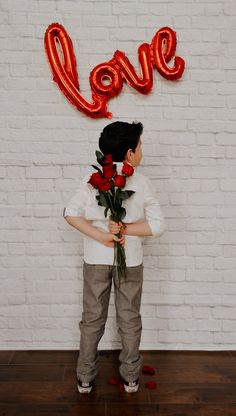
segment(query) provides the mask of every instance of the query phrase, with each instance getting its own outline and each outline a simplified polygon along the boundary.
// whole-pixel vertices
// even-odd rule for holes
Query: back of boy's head
[[[143,131],[143,126],[141,122],[135,122],[131,123],[119,121],[116,121],[106,126],[101,133],[99,140],[99,147],[104,155],[108,154],[112,154],[113,161],[119,162],[123,162],[125,158],[127,152],[130,148],[134,152],[137,146],[140,137]]]

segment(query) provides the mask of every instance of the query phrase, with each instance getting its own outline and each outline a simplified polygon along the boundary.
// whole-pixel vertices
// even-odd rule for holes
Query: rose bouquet
[[[91,175],[88,182],[98,191],[96,198],[99,206],[105,206],[104,214],[106,218],[109,210],[110,213],[109,218],[118,223],[123,220],[126,214],[126,209],[122,206],[122,202],[130,197],[135,192],[131,190],[124,190],[126,183],[126,178],[132,175],[135,169],[128,163],[124,162],[120,175],[117,171],[117,166],[113,162],[112,155],[104,155],[100,151],[96,151],[97,161],[101,167],[101,168],[95,165],[91,165],[98,171]],[[118,242],[114,240],[114,250],[113,273],[114,283],[120,285],[120,280],[126,277],[126,259],[124,247]],[[116,235],[119,239],[121,236],[121,231]]]

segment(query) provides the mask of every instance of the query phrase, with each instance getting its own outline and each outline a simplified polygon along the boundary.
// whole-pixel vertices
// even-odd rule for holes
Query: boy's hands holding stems
[[[116,226],[111,228],[114,232],[114,233],[109,230],[111,232],[104,231],[94,226],[91,221],[82,216],[66,216],[65,218],[68,224],[69,224],[84,234],[98,241],[108,247],[114,247],[114,241],[120,242],[121,246],[125,244],[125,239],[123,235],[119,239],[115,234],[119,233],[119,229]]]
[[[120,221],[117,224],[117,222],[110,219],[109,218],[109,222],[108,226],[110,233],[112,233],[114,235],[121,233],[121,237],[119,243],[123,246],[125,246],[125,238],[124,231],[126,227],[126,225]]]
[[[103,234],[101,237],[100,242],[106,246],[110,247],[114,247],[114,241],[115,241],[119,242],[123,247],[125,243],[125,236],[124,238],[123,234],[121,238],[118,238],[115,234],[107,232],[102,232]]]
[[[120,232],[121,230],[122,234],[124,234],[124,230],[126,227],[126,225],[120,221],[118,223],[115,221],[109,219],[109,223],[108,228],[109,226],[109,231],[114,234],[116,234]]]
[[[146,219],[137,222],[131,223],[125,223],[121,221],[118,222],[118,223],[109,219],[109,231],[112,233],[116,234],[120,232],[121,232],[123,237],[126,235],[141,236],[152,236],[152,231]]]
[[[86,219],[82,216],[75,217],[73,216],[66,216],[66,220],[69,224],[83,233],[105,245],[109,247],[114,247],[114,241],[118,241],[121,245],[125,245],[125,235],[147,236],[151,236],[152,232],[150,227],[147,221],[145,220],[141,222],[128,223],[126,224],[121,222],[117,223],[109,219],[109,225],[108,223],[109,232],[103,231],[99,229],[92,225],[91,221]],[[115,235],[121,231],[121,238],[119,238]]]

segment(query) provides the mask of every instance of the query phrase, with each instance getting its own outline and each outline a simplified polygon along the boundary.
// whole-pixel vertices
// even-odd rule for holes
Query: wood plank
[[[177,363],[187,366],[195,364],[208,364],[210,363],[215,364],[219,362],[224,363],[228,363],[232,362],[232,354],[228,351],[196,351],[191,350],[185,351],[181,350],[177,351],[162,351],[156,350],[158,351],[149,350],[151,351],[141,351],[145,361],[151,364],[149,365],[156,364],[166,364],[171,365]]]
[[[14,355],[14,351],[9,351],[11,350],[7,351],[3,350],[1,351],[0,352],[0,365],[3,364],[8,364],[13,356]]]
[[[231,357],[235,362],[236,360],[236,351],[229,351],[229,353]]]
[[[30,403],[76,403],[81,402],[92,403],[127,402],[148,402],[149,400],[147,389],[141,389],[137,394],[129,394],[120,390],[117,386],[97,385],[96,386],[89,395],[81,395],[77,390],[76,382],[41,382],[35,381],[31,383],[27,382],[0,382],[0,403],[10,403],[14,402],[23,404]]]
[[[24,381],[59,381],[63,380],[65,369],[65,365],[59,364],[36,365],[34,364],[21,364],[17,365],[1,365],[0,376],[0,381],[15,381],[19,382]]]
[[[201,416],[200,413],[201,408],[197,405],[170,405],[148,404],[138,404],[140,405],[132,404],[133,405],[127,404],[124,406],[121,404],[107,404],[107,416],[121,416],[119,415],[126,416]]]
[[[201,411],[200,416],[235,416],[236,414],[236,405],[224,405],[217,404],[219,405],[206,405],[201,407]]]
[[[78,355],[78,351],[70,351],[48,350],[28,350],[20,351],[22,350],[17,350],[14,355],[10,363],[13,364],[40,364],[45,364],[49,363],[53,364],[58,363],[60,364],[75,363]]]
[[[236,383],[227,384],[223,384],[217,383],[213,384],[205,383],[207,384],[199,383],[182,383],[177,383],[179,384],[171,383],[159,383],[157,390],[149,390],[150,400],[153,403],[167,403],[176,404],[180,403],[193,404],[204,404],[208,403],[215,404],[236,404]]]
[[[82,395],[78,392],[76,382],[76,365],[79,351],[63,351],[47,350],[43,351],[28,350],[24,351],[0,351],[0,416],[57,416],[62,415],[78,416],[82,415],[105,416],[149,416],[236,416],[236,351],[141,351],[144,360],[143,365],[149,365],[155,368],[156,372],[153,376],[140,374],[140,387],[138,393],[130,394],[120,390],[118,386],[111,386],[106,383],[110,377],[116,377],[120,382],[119,365],[119,358],[120,350],[100,350],[98,363],[99,373],[96,379],[94,388],[89,395]],[[148,390],[145,386],[145,381],[157,381],[157,390]]]
[[[105,404],[85,404],[83,403],[75,404],[28,404],[1,404],[0,411],[1,409],[1,415],[8,416],[89,416],[93,415],[98,416],[105,416]]]

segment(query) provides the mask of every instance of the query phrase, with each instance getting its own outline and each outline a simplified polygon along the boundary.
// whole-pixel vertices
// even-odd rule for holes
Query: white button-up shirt
[[[152,232],[152,237],[158,237],[164,232],[164,220],[154,187],[150,179],[143,174],[138,172],[136,167],[134,171],[132,176],[126,178],[126,185],[122,190],[132,190],[136,192],[129,198],[123,201],[122,205],[126,210],[126,215],[123,220],[126,223],[142,222],[147,220]],[[104,231],[109,231],[108,225],[110,209],[106,218],[104,214],[105,207],[99,206],[96,199],[98,192],[88,181],[91,175],[95,170],[94,169],[83,178],[80,182],[75,194],[65,207],[63,213],[63,217],[70,216],[82,216],[91,221],[94,226]],[[93,264],[105,264],[112,265],[114,260],[114,247],[108,247],[83,233],[84,249],[84,259],[86,263]],[[142,263],[143,259],[143,254],[142,243],[145,237],[137,236],[125,235],[125,242],[126,266],[136,266]],[[116,162],[117,170],[120,174],[123,164],[123,162]]]

